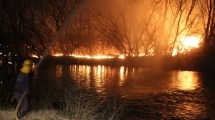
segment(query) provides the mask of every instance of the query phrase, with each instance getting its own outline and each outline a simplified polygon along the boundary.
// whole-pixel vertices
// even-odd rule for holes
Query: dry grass
[[[51,87],[50,86],[47,90],[41,89],[42,93],[38,91],[31,95],[31,100],[32,110],[25,115],[21,120],[98,120],[96,119],[103,120],[118,120],[120,115],[121,110],[119,109],[109,109],[112,107],[102,105],[102,101],[100,96],[96,93],[91,90],[83,90],[79,88],[81,87],[75,86],[71,86],[69,87],[64,87],[64,89],[50,89]],[[10,105],[2,106],[0,104],[0,120],[11,120],[15,119],[14,113],[15,109],[13,105],[9,104]],[[37,94],[38,96],[34,95]],[[40,94],[37,93],[39,92]]]
[[[48,97],[44,100],[49,100],[47,101],[43,101],[42,104],[39,102],[35,102],[32,106],[33,109],[24,116],[21,120],[98,120],[96,119],[103,120],[117,120],[121,117],[120,116],[121,109],[117,108],[111,109],[107,107],[101,105],[101,100],[98,96],[81,92],[73,89],[68,90],[68,88],[66,91],[62,92],[57,92],[57,94],[53,94],[56,96],[46,96]],[[15,109],[10,107],[1,107],[0,110],[0,120],[11,120],[15,119],[15,114],[14,116]],[[55,108],[52,104],[52,102],[56,102],[58,104],[58,108]],[[45,102],[47,102],[47,106],[45,106],[41,105]]]
[[[24,117],[20,119],[22,120],[70,120],[68,116],[67,116],[61,112],[56,110],[43,109],[43,110],[32,111],[28,112],[25,116],[22,116]],[[0,110],[0,120],[14,120],[15,118],[14,111],[16,110],[12,109],[3,109],[5,110]]]
[[[120,114],[122,109],[113,105],[116,108],[111,109],[109,105],[109,107],[102,105],[102,101],[101,96],[95,93],[90,90],[92,92],[87,91],[83,91],[79,88],[75,88],[78,86],[75,87],[69,88],[64,89],[64,92],[57,92],[60,94],[54,94],[58,96],[59,97],[55,97],[58,102],[60,106],[60,110],[64,113],[69,116],[70,119],[79,120],[98,120],[96,119],[105,120],[117,120],[120,118]]]
[[[120,119],[122,109],[115,106],[119,106],[117,105],[105,105],[101,102],[103,101],[99,95],[91,91],[82,90],[78,87],[73,87],[69,86],[72,88],[66,88],[62,90],[51,90],[46,93],[42,94],[40,94],[40,96],[39,100],[32,97],[31,101],[32,109],[32,110],[25,115],[21,120],[98,120],[96,119],[103,120],[116,120]],[[15,109],[12,103],[11,104],[3,106],[0,105],[0,120],[14,120],[15,118],[15,114],[14,116]]]

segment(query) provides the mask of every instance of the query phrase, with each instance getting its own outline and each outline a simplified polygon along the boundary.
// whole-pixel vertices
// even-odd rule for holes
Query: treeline
[[[20,55],[26,55],[35,54],[38,56],[42,56],[47,49],[50,48],[49,52],[50,54],[57,53],[70,54],[74,53],[91,55],[98,54],[112,55],[117,54],[128,56],[137,56],[141,55],[150,56],[155,56],[159,55],[166,56],[172,55],[173,51],[177,51],[176,55],[179,55],[185,52],[187,52],[180,40],[180,37],[198,35],[203,39],[201,46],[205,49],[209,49],[214,46],[214,35],[215,23],[214,19],[215,13],[215,5],[214,0],[158,0],[146,1],[138,0],[117,2],[111,1],[102,1],[70,0],[24,0],[20,1],[14,0],[0,0],[0,33],[1,45],[10,48],[8,51],[15,52]],[[70,19],[76,7],[81,7],[73,17],[75,19]],[[6,50],[2,47],[0,47],[3,52]],[[49,44],[54,40],[54,44]],[[67,24],[63,26],[66,22]]]
[[[15,0],[0,0],[0,26],[1,52],[8,52],[8,51],[24,56],[29,55],[30,52],[39,56],[42,55],[47,48],[49,43],[53,38],[58,30],[64,22],[65,20],[77,3],[76,0],[39,0],[23,0],[19,1]],[[6,46],[8,48],[7,51],[3,48]]]

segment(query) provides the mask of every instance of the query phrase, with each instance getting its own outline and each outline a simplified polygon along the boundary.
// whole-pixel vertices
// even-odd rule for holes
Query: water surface
[[[64,83],[70,83],[75,82],[81,85],[81,87],[92,89],[95,89],[97,93],[101,94],[108,101],[112,101],[117,98],[118,104],[122,104],[124,108],[123,113],[124,113],[122,119],[211,119],[215,118],[215,114],[214,89],[214,83],[211,79],[214,77],[207,77],[200,72],[190,71],[164,71],[140,68],[135,68],[120,66],[122,67],[114,67],[99,65],[94,66],[84,65],[52,65],[45,69],[38,76],[46,77],[53,80],[57,85]]]

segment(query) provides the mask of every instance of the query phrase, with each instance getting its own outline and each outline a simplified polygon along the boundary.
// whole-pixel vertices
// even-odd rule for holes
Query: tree
[[[200,0],[200,8],[202,15],[204,26],[204,33],[205,31],[204,40],[204,48],[206,49],[210,49],[213,45],[214,47],[214,37],[213,39],[215,32],[214,33],[215,29],[215,4],[214,0]]]
[[[89,15],[86,15],[81,13],[77,15],[75,19],[72,20],[74,21],[70,21],[71,23],[64,31],[60,37],[60,38],[57,42],[55,49],[57,49],[57,51],[60,51],[65,55],[73,54],[75,50],[80,48],[81,47],[83,49],[88,49],[88,51],[92,51],[92,45],[95,44],[95,35]]]
[[[176,50],[180,54],[183,46],[180,43],[179,37],[182,36],[186,36],[194,34],[200,34],[195,31],[195,30],[199,21],[198,17],[200,15],[195,13],[195,10],[197,10],[196,5],[196,0],[184,1],[186,0],[173,0],[175,1],[169,0],[156,0],[151,3],[152,9],[151,7],[152,12],[149,17],[149,20],[147,30],[151,30],[152,32],[148,31],[151,33],[150,36],[151,40],[153,40],[155,44],[155,48],[153,48],[154,54],[154,55],[158,54],[167,55],[172,55],[173,51]]]
[[[137,35],[139,38],[143,37],[138,35],[139,33],[135,32],[132,24],[128,22],[130,21],[130,19],[127,15],[125,9],[122,10],[120,10],[115,13],[111,13],[110,11],[97,10],[94,16],[96,18],[97,26],[97,30],[101,33],[102,37],[105,41],[107,43],[114,47],[115,49],[119,51],[119,53],[124,55],[127,56],[138,56],[140,52],[139,39],[136,38]],[[104,11],[107,14],[103,14]]]
[[[12,0],[2,0],[1,3],[2,12],[3,12],[5,19],[7,19],[7,23],[5,23],[12,37],[10,39],[16,47],[9,47],[14,49],[14,51],[24,51],[19,49],[28,49],[39,56],[41,56],[44,52],[47,49],[48,45],[52,40],[56,33],[65,21],[65,20],[69,15],[74,8],[77,3],[78,0],[60,0],[54,1],[46,0],[48,1],[38,0],[37,1],[31,0],[24,0],[20,1]],[[22,47],[25,46],[24,48]]]

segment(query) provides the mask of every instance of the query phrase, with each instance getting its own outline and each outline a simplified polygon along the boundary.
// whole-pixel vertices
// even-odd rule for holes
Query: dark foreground
[[[43,67],[44,71],[40,71],[39,76],[47,80],[52,79],[56,86],[60,86],[65,84],[68,85],[72,83],[75,83],[81,87],[86,89],[93,90],[102,97],[101,102],[107,106],[113,102],[115,106],[119,106],[123,108],[121,115],[122,120],[126,119],[130,120],[141,119],[139,120],[146,119],[144,120],[153,119],[177,120],[192,119],[215,119],[215,92],[214,94],[215,88],[214,75],[206,74],[201,72],[191,71],[165,71],[159,72],[152,69],[133,68],[127,67],[114,67],[99,65],[61,65],[49,64],[49,66]],[[48,69],[50,71],[45,71]]]
[[[130,99],[125,102],[125,111],[123,117],[123,119],[127,119],[131,120],[136,119],[142,119],[146,120],[153,119],[177,120],[186,120],[190,119],[197,120],[214,119],[215,115],[215,109],[214,93],[213,95],[205,91],[198,90],[190,91],[191,92],[172,90],[166,90],[161,93],[157,94],[150,94],[146,96],[143,97]],[[136,104],[138,103],[139,105]]]
[[[57,58],[59,59],[48,61],[44,61],[39,71],[35,76],[37,78],[33,82],[34,86],[32,91],[35,96],[31,96],[35,101],[39,100],[46,106],[48,101],[52,100],[55,101],[52,97],[43,99],[45,96],[57,93],[51,93],[59,87],[63,88],[63,85],[75,84],[85,89],[93,90],[104,100],[100,101],[107,106],[114,101],[115,106],[119,106],[124,109],[120,112],[121,119],[135,120],[142,119],[148,120],[149,119],[181,120],[188,119],[215,119],[215,92],[215,86],[214,75],[191,71],[170,71],[159,73],[162,69],[147,70],[135,67],[115,65],[106,66],[102,65],[96,65],[99,63],[93,63],[86,65],[80,65],[90,61],[77,61],[79,65],[72,65],[75,63],[70,63],[66,60],[57,65],[63,58]],[[5,100],[8,101],[10,97],[9,93],[11,89],[1,89],[1,93],[4,93],[5,99],[1,99],[1,103],[5,104]],[[8,88],[4,85],[12,86],[13,81],[4,81],[10,84],[1,84],[2,88]],[[11,80],[16,79],[12,75],[10,79]],[[99,61],[107,63],[111,61]],[[183,86],[192,89],[184,89]],[[158,75],[153,73],[158,71]],[[161,66],[153,66],[156,68]],[[148,92],[143,91],[148,89]]]

